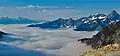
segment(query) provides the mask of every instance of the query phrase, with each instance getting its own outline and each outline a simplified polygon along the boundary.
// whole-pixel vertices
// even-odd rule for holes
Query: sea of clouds
[[[71,29],[65,30],[45,30],[38,28],[28,28],[24,26],[26,25],[0,25],[1,26],[0,29],[1,30],[11,34],[13,35],[3,36],[5,37],[0,40],[0,44],[4,44],[9,46],[13,46],[19,48],[21,48],[25,50],[31,50],[44,53],[47,56],[78,56],[82,53],[90,49],[92,47],[86,46],[86,44],[81,43],[77,41],[78,39],[88,37],[93,37],[91,36],[97,33],[97,31],[90,32],[82,31],[75,31]],[[35,55],[30,55],[33,56]],[[2,52],[1,50],[0,52]]]

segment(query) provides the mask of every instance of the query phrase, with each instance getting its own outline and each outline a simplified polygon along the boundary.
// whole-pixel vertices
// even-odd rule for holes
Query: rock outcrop
[[[111,52],[119,51],[120,49],[120,45],[116,43],[114,44],[110,44],[100,48],[89,50],[91,51],[86,52],[79,56],[103,56],[108,53]]]
[[[2,31],[0,31],[0,39],[3,35],[7,35],[9,34]]]
[[[91,45],[93,49],[94,48],[99,48],[103,46],[105,46],[111,44],[117,43],[120,44],[120,21],[118,22],[114,22],[107,26],[108,27],[103,28],[103,30],[102,30],[95,35],[91,38],[87,38],[77,40],[80,41],[84,43],[87,43],[87,45]]]

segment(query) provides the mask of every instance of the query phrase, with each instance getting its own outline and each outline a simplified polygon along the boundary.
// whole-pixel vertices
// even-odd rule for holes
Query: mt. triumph
[[[83,17],[79,19],[75,20],[71,19],[73,18],[68,19],[64,19],[60,18],[56,20],[47,22],[40,24],[33,24],[26,26],[29,27],[39,27],[43,29],[54,29],[69,28],[74,28],[74,30],[79,31],[89,31],[100,30],[104,27],[112,23],[113,22],[115,22],[120,21],[120,16],[114,9],[110,14],[106,15],[101,13],[97,13],[96,15],[91,15],[87,17]]]

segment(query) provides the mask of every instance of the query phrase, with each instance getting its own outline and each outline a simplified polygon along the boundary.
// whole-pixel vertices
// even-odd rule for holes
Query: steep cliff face
[[[105,46],[109,44],[113,44],[116,43],[120,44],[120,21],[118,22],[114,22],[107,26],[108,27],[103,28],[103,30],[99,32],[91,38],[87,38],[77,40],[80,41],[84,43],[88,43],[87,44],[92,46],[92,48],[99,48],[103,46]]]

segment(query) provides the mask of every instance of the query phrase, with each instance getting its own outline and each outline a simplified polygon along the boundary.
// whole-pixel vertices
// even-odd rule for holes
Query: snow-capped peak
[[[115,11],[117,10],[114,10],[110,13],[113,14],[119,14]]]
[[[105,16],[101,17],[103,16],[101,16],[97,18],[101,19],[105,19],[107,17]]]
[[[91,17],[91,20],[99,19],[103,19],[106,18],[106,15],[101,13],[97,13],[94,15],[88,16]]]

